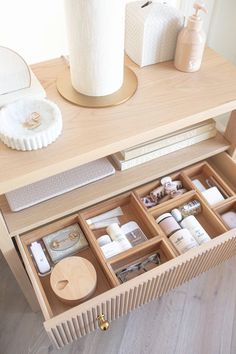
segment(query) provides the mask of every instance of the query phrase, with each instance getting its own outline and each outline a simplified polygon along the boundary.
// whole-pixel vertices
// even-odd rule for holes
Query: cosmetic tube
[[[120,207],[116,207],[118,208],[113,209],[101,214],[86,220],[87,224],[90,225],[94,224],[101,221],[116,217],[123,215],[123,212],[121,208]]]
[[[120,224],[120,222],[118,218],[116,217],[112,218],[111,218],[100,221],[89,225],[90,229],[94,230],[96,229],[105,228],[112,224],[117,223],[115,224]]]

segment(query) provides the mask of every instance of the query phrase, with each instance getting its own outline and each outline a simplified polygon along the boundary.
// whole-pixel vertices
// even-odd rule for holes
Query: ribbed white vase
[[[72,86],[79,92],[85,95],[92,96],[103,96],[111,94],[120,89],[123,83],[124,67],[124,46],[125,24],[125,0],[65,0],[65,7],[68,37],[70,60],[70,67]]]

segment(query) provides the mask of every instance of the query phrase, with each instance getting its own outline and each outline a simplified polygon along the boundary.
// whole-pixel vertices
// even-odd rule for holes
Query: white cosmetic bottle
[[[170,236],[169,239],[175,247],[179,252],[181,254],[182,254],[193,248],[197,247],[198,245],[198,244],[195,239],[191,234],[189,230],[185,229],[180,229]]]
[[[206,13],[207,13],[207,10],[203,3],[199,2],[194,3],[195,14],[189,17],[187,27],[181,30],[178,36],[174,63],[176,68],[177,69],[184,72],[195,72],[199,70],[201,65],[205,46],[206,40],[206,36],[202,28],[202,20],[199,14],[200,9]]]
[[[210,236],[209,236],[205,230],[195,217],[196,216],[191,215],[184,219],[183,220],[180,224],[182,227],[188,229],[189,231],[198,243],[200,245],[207,242],[211,240]]]
[[[131,244],[122,230],[117,223],[113,223],[112,225],[108,226],[106,230],[109,235],[113,241],[115,241],[118,243],[120,248],[124,251],[128,249],[132,248],[132,246]]]

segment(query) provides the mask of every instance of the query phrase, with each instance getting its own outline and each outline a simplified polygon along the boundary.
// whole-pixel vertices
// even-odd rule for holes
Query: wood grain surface
[[[211,50],[207,48],[201,70],[193,74],[178,72],[174,67],[173,62],[167,62],[140,69],[131,60],[126,63],[137,73],[139,84],[138,89],[133,98],[120,106],[103,109],[90,109],[80,108],[64,100],[57,91],[55,83],[57,78],[66,67],[65,63],[62,58],[35,65],[32,69],[45,88],[49,99],[57,103],[62,112],[63,120],[63,133],[57,141],[45,149],[29,152],[20,152],[8,149],[4,144],[0,143],[0,194],[16,188],[36,181],[66,170],[146,141],[158,137],[218,115],[236,109],[236,68],[231,64]]]
[[[66,258],[57,263],[52,272],[50,276],[50,284],[54,292],[59,299],[63,302],[73,305],[77,304],[82,301],[84,301],[92,295],[95,290],[97,282],[97,276],[96,271],[94,267],[91,262],[84,258],[75,256]]]
[[[228,151],[234,160],[235,162],[236,160],[236,110],[235,110],[233,111],[232,111],[228,124],[225,132],[225,136],[228,141],[232,143],[232,145]]]
[[[162,157],[128,170],[124,171],[116,171],[116,174],[96,182],[64,194],[29,208],[16,212],[11,211],[4,195],[0,197],[0,206],[10,234],[13,236],[27,231],[56,219],[98,203],[113,196],[117,195],[160,177],[209,157],[220,153],[228,149],[229,144],[219,133],[216,138],[213,138],[185,149],[177,151],[167,156]]]
[[[0,325],[0,352],[6,354],[106,354],[217,354],[235,354],[236,350],[236,275],[235,271],[236,263],[236,257],[227,262],[171,292],[159,300],[154,301],[142,308],[112,323],[111,328],[106,332],[96,331],[59,351],[53,348],[42,325],[43,318],[41,314],[32,313],[27,303],[5,261],[0,254],[0,314],[1,318]]]

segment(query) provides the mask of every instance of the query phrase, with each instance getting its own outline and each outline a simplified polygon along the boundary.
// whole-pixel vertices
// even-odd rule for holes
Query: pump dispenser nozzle
[[[207,9],[204,3],[202,2],[198,2],[198,1],[194,3],[193,7],[195,10],[195,14],[192,16],[199,17],[199,11],[201,10],[206,13],[208,13]]]
[[[202,20],[199,14],[200,11],[207,13],[207,9],[204,3],[205,2],[200,1],[196,1],[193,6],[194,10],[195,8],[195,13],[191,16],[189,17],[188,21],[188,25],[189,29],[194,30],[200,30],[202,25]]]

